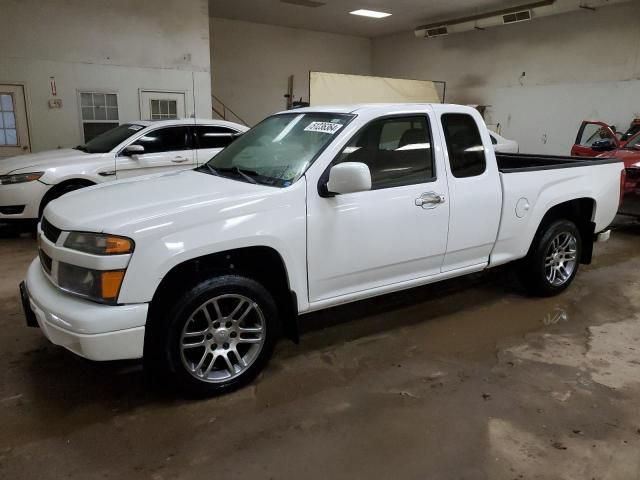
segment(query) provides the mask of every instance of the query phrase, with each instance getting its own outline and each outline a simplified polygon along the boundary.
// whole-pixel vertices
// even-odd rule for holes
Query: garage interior
[[[4,265],[0,283],[0,426],[0,478],[150,478],[155,479],[254,478],[640,479],[640,226],[637,216],[617,215],[608,242],[595,244],[592,264],[582,266],[573,286],[559,296],[538,298],[527,295],[509,265],[469,276],[385,295],[299,316],[300,343],[281,338],[269,366],[251,384],[231,393],[207,399],[186,398],[149,385],[141,361],[90,362],[50,342],[36,329],[26,328],[18,287],[39,249],[36,235],[0,224],[0,257]],[[640,3],[632,0],[191,0],[87,1],[68,0],[0,0],[0,91],[15,99],[0,129],[0,168],[5,158],[73,147],[125,122],[184,118],[221,119],[250,127],[296,103],[314,105],[310,72],[428,84],[438,102],[477,106],[490,130],[517,143],[519,153],[569,156],[582,121],[601,121],[624,133],[640,115]],[[358,8],[391,14],[381,18],[352,15]]]

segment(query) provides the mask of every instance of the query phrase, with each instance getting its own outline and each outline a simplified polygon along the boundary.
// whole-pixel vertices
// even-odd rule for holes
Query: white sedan
[[[169,171],[191,169],[208,161],[248,128],[239,124],[218,120],[183,119],[154,122],[139,121],[123,124],[98,136],[87,143],[74,148],[48,151],[0,160],[0,224],[35,223],[40,217],[46,205],[52,200],[70,191],[107,181]]]
[[[507,139],[494,132],[489,129],[489,134],[495,151],[501,153],[519,153],[519,145],[516,141]]]

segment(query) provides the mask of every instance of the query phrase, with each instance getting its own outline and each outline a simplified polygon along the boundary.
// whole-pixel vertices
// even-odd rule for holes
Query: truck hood
[[[0,159],[0,176],[18,171],[43,171],[47,169],[69,164],[70,162],[79,161],[85,161],[95,156],[100,156],[103,154],[90,154],[74,149],[61,149],[17,156],[4,159]]]
[[[640,163],[640,150],[628,149],[618,149],[598,155],[598,158],[616,158],[624,162],[626,168],[634,167],[636,163]]]
[[[259,201],[261,197],[277,193],[280,189],[261,185],[257,185],[195,171],[189,170],[106,183],[72,192],[50,203],[45,210],[44,215],[53,225],[64,230],[72,230],[102,232],[132,236],[137,232],[147,231],[177,222],[184,223],[186,218],[196,222],[202,219],[198,212],[206,210],[206,216],[221,210],[232,212],[234,206],[244,206],[251,198]]]

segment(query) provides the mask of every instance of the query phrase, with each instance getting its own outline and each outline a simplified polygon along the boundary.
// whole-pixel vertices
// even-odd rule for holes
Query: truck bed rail
[[[595,158],[564,156],[514,153],[500,153],[496,152],[496,157],[498,168],[501,173],[513,173],[564,168],[581,167],[614,163],[618,163],[623,161],[616,158]]]

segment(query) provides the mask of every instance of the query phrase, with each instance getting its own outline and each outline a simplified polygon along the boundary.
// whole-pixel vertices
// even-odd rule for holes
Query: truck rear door
[[[458,110],[456,106],[441,106],[439,118],[445,145],[450,218],[447,248],[442,268],[444,272],[486,264],[495,242],[501,217],[502,191],[495,155],[488,132],[480,115],[465,109]]]
[[[618,141],[611,127],[605,123],[592,121],[583,121],[580,127],[574,144],[571,150],[571,156],[577,156],[594,157],[608,150],[612,150],[618,147]]]

